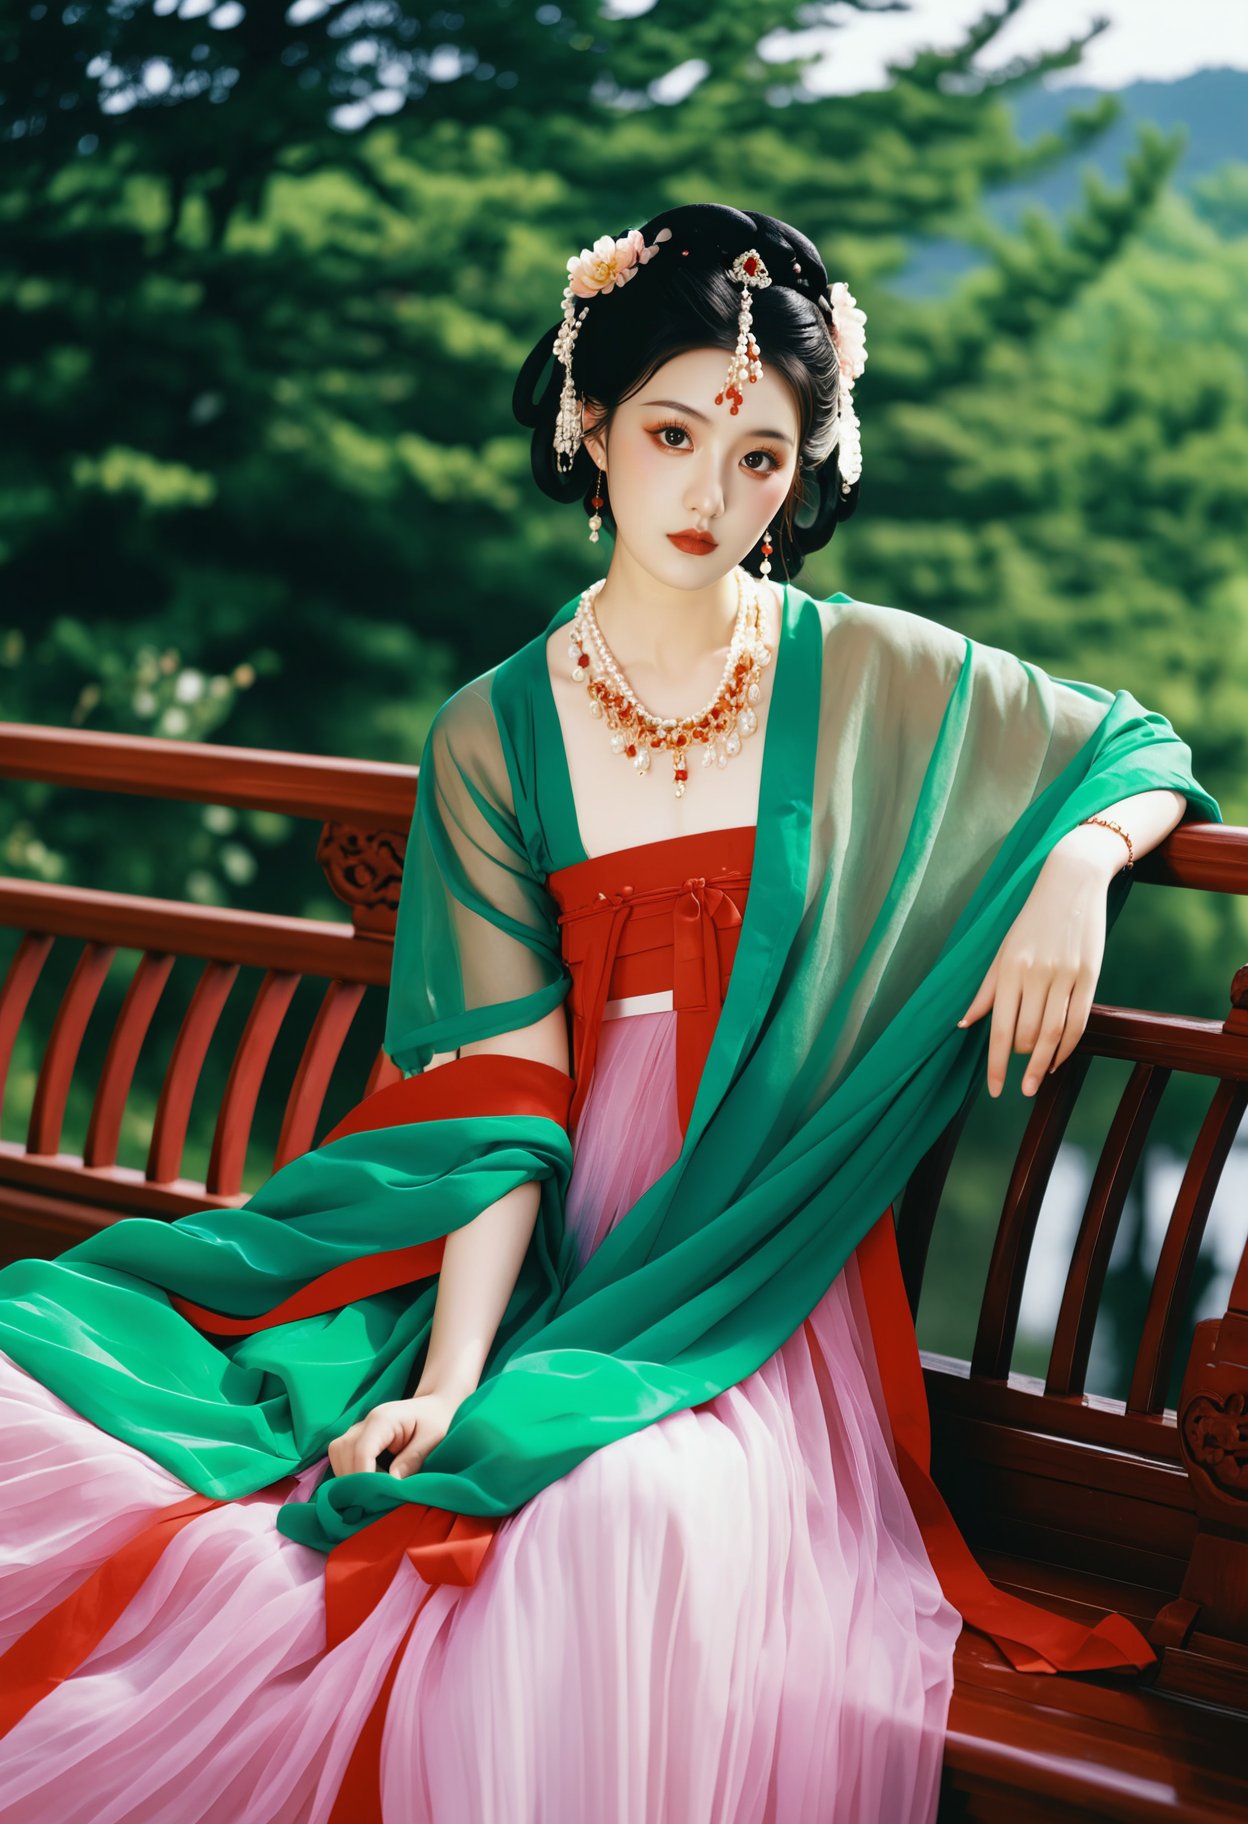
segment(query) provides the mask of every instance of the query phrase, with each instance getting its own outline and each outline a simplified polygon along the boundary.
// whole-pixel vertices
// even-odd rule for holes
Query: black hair
[[[608,429],[615,408],[643,386],[661,365],[697,347],[736,349],[741,288],[728,271],[737,255],[753,247],[761,256],[773,283],[750,291],[753,324],[765,368],[772,366],[791,387],[799,412],[799,442],[794,487],[775,528],[773,570],[788,579],[797,575],[807,554],[823,547],[858,504],[859,484],[842,494],[834,422],[839,375],[827,274],[817,248],[799,230],[766,214],[748,214],[722,204],[691,204],[664,211],[641,229],[647,247],[664,226],[672,237],[622,285],[591,299],[575,343],[571,369],[577,394],[604,408],[597,428]],[[552,357],[557,322],[538,339],[521,367],[513,394],[513,411],[519,423],[532,428],[531,463],[536,484],[548,497],[562,502],[580,498],[589,515],[599,470],[582,442],[567,473],[557,468],[554,435],[565,368]],[[758,575],[762,536],[741,566]],[[540,395],[535,390],[548,358],[552,373]],[[604,482],[602,518],[615,529]]]

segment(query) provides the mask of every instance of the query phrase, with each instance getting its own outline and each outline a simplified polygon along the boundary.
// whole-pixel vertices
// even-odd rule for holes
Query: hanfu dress
[[[0,1816],[9,1824],[319,1823],[330,1817],[344,1767],[399,1641],[415,1615],[390,1691],[382,1755],[383,1818],[406,1824],[580,1824],[593,1817],[619,1824],[928,1824],[935,1812],[959,1614],[943,1596],[896,1471],[855,1258],[798,1330],[761,1369],[701,1406],[674,1413],[596,1452],[502,1523],[475,1585],[428,1587],[406,1563],[366,1623],[325,1654],[322,1555],[281,1535],[263,1492],[199,1515],[182,1530],[99,1647],[11,1731],[0,1755]],[[567,1220],[586,1258],[674,1157],[730,972],[749,887],[753,825],[622,850],[561,868],[550,876],[571,976],[576,1089]],[[6,1358],[0,1359],[1,1650],[30,1627],[134,1530],[144,1515],[188,1492],[186,1485],[76,1413]],[[324,1461],[302,1472],[308,1487],[329,1471]]]
[[[293,1397],[263,1440],[293,1474],[234,1498],[189,1500],[194,1485],[78,1410],[12,1357],[44,1362],[71,1398],[101,1357],[137,1412],[176,1413],[202,1452],[217,1436],[181,1380],[183,1330],[165,1298],[133,1306],[171,1342],[174,1366],[104,1333],[112,1282],[92,1279],[62,1324],[36,1270],[0,1276],[14,1350],[0,1356],[0,1819],[5,1824],[466,1824],[932,1824],[961,1622],[985,1628],[1016,1667],[1050,1671],[1148,1663],[1150,1648],[1121,1616],[1088,1629],[993,1589],[969,1555],[925,1470],[923,1377],[897,1263],[891,1208],[853,1186],[899,1185],[982,1072],[982,1040],[954,1030],[1045,850],[1068,821],[1143,786],[1173,782],[1215,816],[1173,731],[1127,696],[1059,680],[912,616],[787,588],[757,821],[588,855],[580,845],[541,637],[451,699],[426,745],[418,797],[426,901],[399,936],[387,1050],[427,1086],[481,1060],[430,1066],[448,1029],[454,1044],[521,1026],[566,998],[573,1052],[567,1130],[555,1130],[571,1160],[559,1233],[571,1274],[557,1317],[582,1323],[575,1352],[608,1389],[673,1385],[672,1363],[585,1334],[585,1309],[619,1311],[605,1264],[623,1256],[641,1318],[696,1315],[759,1365],[600,1441],[604,1410],[530,1356],[481,1384],[479,1413],[518,1384],[538,1408],[548,1386],[590,1445],[498,1517],[473,1580],[426,1579],[404,1555],[354,1628],[330,1640],[326,1553],[277,1529],[278,1510],[314,1519],[338,1490],[324,1454],[291,1449]],[[702,1207],[664,1255],[637,1219],[696,1158]],[[387,1304],[347,1312],[371,1349],[371,1323],[401,1323],[416,1294],[391,1278]],[[860,1238],[821,1276],[800,1263],[830,1257],[846,1210]],[[742,1065],[729,1099],[712,1080],[730,1042]],[[240,1311],[255,1310],[254,1261],[236,1258]],[[248,1395],[211,1413],[261,1428]],[[441,968],[441,1013],[423,1024],[428,974]],[[332,1440],[341,1407],[296,1419]],[[443,968],[446,950],[470,928],[462,972]],[[503,1480],[520,1455],[497,1448],[485,1470]],[[370,1136],[356,1134],[348,1167],[368,1170]],[[282,1168],[315,1192],[315,1159]],[[522,1447],[540,1458],[547,1434],[529,1422]],[[156,1450],[185,1442],[135,1420]],[[405,1128],[400,1143],[423,1169],[420,1131]],[[129,1583],[150,1532],[171,1522]],[[442,906],[438,871],[458,871]]]

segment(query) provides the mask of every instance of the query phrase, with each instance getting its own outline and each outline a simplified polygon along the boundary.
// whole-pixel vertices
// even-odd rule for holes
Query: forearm
[[[1097,814],[1121,825],[1130,835],[1136,861],[1156,847],[1177,827],[1186,812],[1187,800],[1183,794],[1168,788],[1156,788],[1133,795],[1108,806]],[[1117,874],[1129,859],[1126,845],[1118,832],[1101,824],[1080,823],[1054,844],[1054,852],[1075,856],[1103,869],[1107,880]]]
[[[413,1394],[436,1391],[466,1398],[477,1386],[532,1237],[540,1204],[540,1184],[535,1180],[518,1186],[446,1238],[425,1365]],[[493,1053],[517,1054],[566,1072],[569,1054],[567,1011],[562,1004],[530,1026],[464,1043],[456,1052],[434,1054],[427,1069],[459,1057]]]
[[[540,1184],[534,1180],[518,1186],[446,1237],[426,1360],[414,1393],[455,1392],[463,1399],[476,1388],[508,1302],[514,1290],[535,1225],[540,1202]]]

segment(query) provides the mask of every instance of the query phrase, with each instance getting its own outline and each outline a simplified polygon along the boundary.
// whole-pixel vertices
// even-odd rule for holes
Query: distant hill
[[[1226,68],[1205,70],[1174,81],[1141,81],[1113,91],[1122,105],[1122,118],[1096,142],[1029,185],[1006,187],[987,199],[986,208],[996,221],[1008,225],[1028,202],[1041,204],[1059,216],[1079,201],[1081,168],[1091,164],[1110,183],[1119,183],[1140,122],[1149,120],[1168,133],[1182,126],[1188,142],[1171,180],[1182,191],[1196,179],[1228,163],[1248,163],[1248,71]],[[1018,134],[1024,144],[1057,127],[1068,111],[1094,103],[1104,92],[1088,86],[1037,87],[1012,99]],[[917,243],[913,259],[897,287],[913,296],[942,289],[979,260],[977,255],[951,240]]]

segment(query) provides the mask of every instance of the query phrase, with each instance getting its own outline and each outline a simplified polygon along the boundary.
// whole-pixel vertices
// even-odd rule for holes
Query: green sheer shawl
[[[126,1218],[48,1262],[26,1259],[0,1271],[0,1347],[102,1428],[137,1445],[204,1495],[237,1497],[315,1461],[354,1418],[414,1387],[428,1343],[436,1273],[240,1337],[206,1336],[174,1306],[180,1296],[241,1317],[268,1312],[334,1268],[447,1235],[517,1184],[540,1182],[538,1223],[481,1379],[420,1471],[401,1481],[381,1471],[324,1478],[309,1500],[277,1509],[280,1530],[324,1551],[404,1503],[478,1516],[507,1515],[599,1447],[728,1388],[758,1368],[795,1331],[984,1075],[989,1022],[956,1028],[1055,841],[1085,817],[1134,792],[1170,786],[1188,797],[1187,817],[1221,821],[1219,806],[1192,777],[1190,751],[1167,721],[1125,692],[1067,679],[917,615],[836,595],[823,602],[787,585],[766,723],[755,860],[733,973],[680,1155],[579,1267],[562,1219],[572,1157],[566,1128],[541,1112],[469,1112],[333,1137],[281,1168],[241,1208],[164,1221]],[[385,1047],[404,1072],[430,1079],[433,1054],[533,1022],[568,993],[547,873],[584,857],[546,663],[545,638],[574,615],[574,597],[533,641],[445,702],[426,742],[399,911]],[[1108,888],[1108,926],[1123,908],[1132,875],[1120,872]]]

